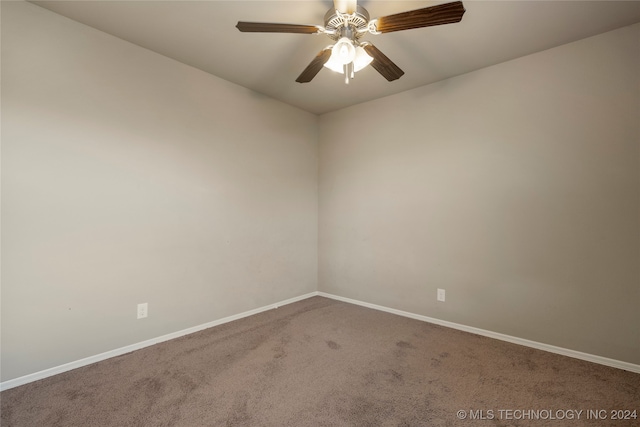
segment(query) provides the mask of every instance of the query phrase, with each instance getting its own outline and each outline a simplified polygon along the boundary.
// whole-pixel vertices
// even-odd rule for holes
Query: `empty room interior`
[[[640,425],[640,2],[636,1],[154,1],[1,1],[1,209],[0,426],[453,426]]]

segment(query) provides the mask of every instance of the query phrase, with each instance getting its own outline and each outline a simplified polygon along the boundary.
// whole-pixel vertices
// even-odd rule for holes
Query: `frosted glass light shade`
[[[354,72],[357,72],[369,65],[372,62],[373,58],[367,54],[365,50],[359,46],[355,48],[355,53],[353,61],[354,65]],[[342,74],[344,73],[344,64],[339,60],[332,55],[330,58],[324,65],[325,67]]]
[[[331,60],[335,60],[341,64],[347,64],[353,62],[356,55],[356,50],[351,41],[347,38],[343,37],[333,46],[332,51]]]
[[[356,54],[354,60],[354,72],[357,72],[369,65],[373,60],[373,58],[367,54],[363,47],[358,46],[356,49]]]

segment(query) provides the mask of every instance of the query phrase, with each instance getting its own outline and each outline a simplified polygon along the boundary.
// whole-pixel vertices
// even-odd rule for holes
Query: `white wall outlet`
[[[439,289],[438,287],[437,292],[437,301],[444,302],[445,300],[445,290],[443,289]]]
[[[137,319],[146,318],[148,315],[148,303],[141,303],[137,305]]]

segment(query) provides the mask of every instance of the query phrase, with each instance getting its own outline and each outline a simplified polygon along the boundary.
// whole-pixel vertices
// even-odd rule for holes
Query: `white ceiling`
[[[235,27],[237,20],[322,25],[324,15],[334,3],[328,0],[271,1],[267,0],[249,1],[159,1],[155,0],[131,1],[34,1],[33,2],[75,20],[217,76],[313,113],[320,114],[414,88],[617,28],[640,22],[640,1],[491,1],[463,0],[467,11],[460,23],[363,37],[381,50],[406,73],[398,80],[389,83],[370,66],[359,72],[348,86],[344,84],[342,75],[323,69],[312,82],[304,84],[296,83],[295,79],[321,49],[332,42],[323,35],[256,33],[240,33]],[[360,0],[358,4],[367,8],[372,18],[443,3],[448,1],[382,1]]]

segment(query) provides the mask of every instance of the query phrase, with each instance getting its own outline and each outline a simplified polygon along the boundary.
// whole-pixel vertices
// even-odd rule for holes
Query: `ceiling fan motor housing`
[[[369,19],[369,14],[366,9],[358,5],[356,11],[352,14],[343,14],[331,8],[325,15],[324,20],[325,34],[332,39],[336,41],[344,37],[346,37],[353,41],[355,41],[362,37],[368,30]]]

